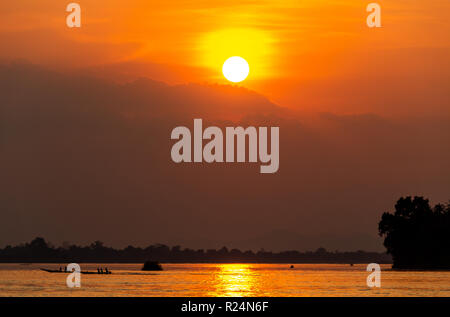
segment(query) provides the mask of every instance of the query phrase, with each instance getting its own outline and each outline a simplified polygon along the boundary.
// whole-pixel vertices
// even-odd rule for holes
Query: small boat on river
[[[82,271],[79,273],[84,274],[94,274],[105,275],[112,274],[112,272],[110,271],[97,271],[99,272],[91,271]],[[59,270],[54,270],[50,269],[40,268],[40,270],[50,273],[73,273],[69,271]]]

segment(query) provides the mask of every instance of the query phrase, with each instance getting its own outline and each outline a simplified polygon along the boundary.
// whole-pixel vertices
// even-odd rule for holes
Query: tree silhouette
[[[72,263],[142,263],[146,261],[157,261],[161,263],[291,263],[369,263],[373,262],[380,263],[391,263],[391,256],[385,253],[355,251],[357,252],[329,252],[322,248],[315,252],[300,252],[295,250],[278,252],[272,252],[262,249],[256,253],[250,249],[244,252],[235,248],[230,250],[226,246],[220,249],[196,250],[187,248],[183,249],[179,246],[170,247],[162,244],[150,245],[144,248],[136,247],[130,245],[123,249],[116,249],[106,246],[100,241],[96,241],[86,246],[70,245],[66,244],[61,247],[55,247],[41,238],[36,238],[29,243],[6,247],[0,250],[0,262],[15,263]]]
[[[427,199],[415,196],[412,200],[412,197],[400,198],[395,205],[395,211],[393,214],[385,212],[382,216],[379,226],[379,232],[380,236],[385,236],[384,245],[393,258],[393,268],[404,269],[450,269],[450,204],[439,204],[431,208]]]

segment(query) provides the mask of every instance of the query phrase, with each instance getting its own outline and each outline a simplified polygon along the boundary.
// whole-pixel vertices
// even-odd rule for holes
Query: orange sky
[[[380,0],[383,28],[371,29],[366,26],[366,6],[371,0],[302,1],[212,0],[155,1],[147,0],[78,0],[82,9],[82,28],[73,30],[66,26],[66,5],[71,1],[41,0],[0,1],[0,176],[1,243],[16,244],[40,236],[59,243],[65,240],[85,243],[99,239],[122,247],[124,243],[147,245],[151,241],[197,248],[222,247],[311,250],[321,246],[334,250],[381,250],[376,226],[383,212],[390,210],[400,196],[417,195],[429,198],[433,204],[447,201],[450,190],[450,29],[448,0]],[[277,173],[261,176],[258,166],[243,164],[194,165],[173,163],[169,156],[172,143],[170,132],[176,126],[191,126],[193,118],[201,118],[210,125],[280,126],[280,168]],[[222,64],[229,55],[240,55],[250,63],[250,76],[238,85],[255,91],[230,86],[221,74]],[[77,214],[68,225],[66,215]]]
[[[447,15],[450,10],[450,2],[443,0],[378,1],[382,8],[382,29],[369,29],[365,23],[367,15],[365,8],[370,1],[339,0],[279,1],[233,0],[223,1],[159,1],[131,0],[126,3],[118,0],[79,0],[82,10],[82,28],[70,29],[65,26],[65,7],[70,1],[39,0],[2,2],[0,6],[1,60],[22,59],[54,68],[73,69],[99,67],[120,69],[121,75],[144,76],[170,83],[196,82],[227,83],[221,73],[221,65],[228,55],[238,55],[247,59],[250,65],[250,77],[240,85],[259,91],[281,105],[301,110],[328,111],[339,113],[428,114],[449,113],[447,89],[450,77],[449,52],[450,25]],[[116,71],[111,78],[120,79]]]

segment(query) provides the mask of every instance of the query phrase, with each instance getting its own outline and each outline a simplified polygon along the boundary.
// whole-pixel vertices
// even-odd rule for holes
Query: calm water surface
[[[71,289],[66,286],[66,278],[68,274],[55,274],[39,271],[40,267],[59,269],[59,264],[0,264],[0,296],[181,296],[185,297],[200,296],[352,296],[450,296],[450,272],[399,272],[390,270],[390,265],[382,265],[381,288],[372,290],[366,286],[366,265],[306,264],[296,264],[294,269],[290,269],[288,264],[163,264],[164,272],[140,272],[141,264],[80,264],[82,270],[96,271],[97,266],[107,267],[114,273],[110,275],[81,275],[81,289]]]

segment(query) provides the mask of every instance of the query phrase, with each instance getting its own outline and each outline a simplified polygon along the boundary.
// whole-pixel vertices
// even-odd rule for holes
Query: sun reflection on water
[[[214,277],[216,288],[210,295],[213,296],[222,296],[237,297],[250,296],[256,291],[258,282],[257,281],[257,273],[253,270],[249,264],[222,264],[218,266],[217,271]]]
[[[365,263],[352,266],[341,264],[296,264],[294,269],[285,264],[164,264],[164,271],[148,274],[140,271],[142,264],[106,264],[84,263],[82,268],[91,272],[100,266],[108,266],[114,273],[108,276],[96,275],[83,275],[81,288],[75,290],[67,287],[64,275],[47,273],[39,269],[43,266],[57,270],[60,264],[32,264],[25,266],[18,263],[1,264],[0,265],[0,296],[151,296],[201,297],[206,296],[250,297],[291,296],[436,296],[450,296],[450,272],[422,272],[394,271],[390,269],[390,265],[382,265],[382,288],[373,290],[366,285],[367,272]]]

